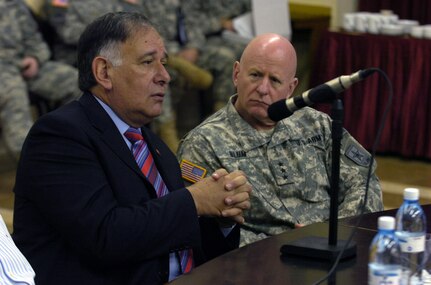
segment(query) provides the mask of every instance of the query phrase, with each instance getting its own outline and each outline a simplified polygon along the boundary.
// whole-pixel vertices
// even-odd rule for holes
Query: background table
[[[321,36],[320,43],[316,52],[309,86],[316,86],[341,75],[350,74],[358,70],[373,67],[378,67],[386,73],[393,84],[394,96],[390,114],[385,126],[377,152],[396,154],[409,158],[420,158],[431,159],[431,40],[391,36],[347,33],[335,31],[326,31]],[[342,94],[345,110],[345,118],[344,127],[365,147],[370,150],[373,144],[378,127],[381,121],[384,108],[388,100],[388,86],[380,75],[372,75],[364,81],[357,83]],[[317,108],[329,113],[331,107],[319,105]]]

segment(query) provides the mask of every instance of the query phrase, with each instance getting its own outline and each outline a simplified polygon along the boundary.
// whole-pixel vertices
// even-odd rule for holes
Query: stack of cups
[[[410,32],[411,37],[418,38],[420,38],[431,39],[431,25],[421,25],[423,26],[418,26],[412,27],[411,31]]]
[[[343,18],[343,29],[347,31],[354,32],[368,33],[375,34],[380,34],[382,26],[393,25],[397,23],[398,19],[398,15],[394,14],[390,11],[386,10],[383,10],[379,13],[360,12],[352,13],[346,13]]]

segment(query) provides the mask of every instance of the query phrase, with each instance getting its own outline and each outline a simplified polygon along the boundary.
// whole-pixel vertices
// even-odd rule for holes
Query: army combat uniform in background
[[[188,0],[146,0],[143,4],[151,21],[155,24],[160,34],[164,37],[167,50],[170,55],[175,54],[184,49],[197,49],[200,55],[195,63],[198,66],[211,72],[214,79],[212,87],[206,95],[210,97],[214,104],[220,100],[225,104],[228,99],[224,94],[233,94],[235,90],[231,77],[233,64],[237,58],[235,51],[227,46],[221,45],[214,45],[207,42],[204,28],[206,19],[199,17],[187,9]]]
[[[189,133],[181,143],[178,154],[184,178],[190,182],[197,181],[202,176],[219,168],[224,168],[228,171],[243,170],[253,187],[251,195],[251,208],[245,212],[245,223],[241,229],[241,246],[294,228],[296,224],[310,224],[328,220],[330,203],[331,140],[331,120],[329,116],[310,108],[304,108],[276,124],[275,128],[269,131],[257,131],[241,118],[230,101],[226,106]],[[339,218],[358,215],[365,196],[366,179],[371,156],[348,132],[343,130],[340,167]],[[366,212],[383,211],[382,195],[378,179],[374,172],[376,165],[374,164],[369,186]],[[230,100],[235,100],[235,96]]]
[[[183,7],[194,21],[200,23],[200,26],[206,36],[207,44],[219,46],[223,45],[233,49],[236,55],[238,61],[246,45],[245,42],[231,40],[224,38],[222,34],[225,30],[223,22],[227,20],[231,21],[235,18],[244,14],[251,12],[251,0],[214,0],[210,1],[204,0],[185,0],[182,5]],[[224,94],[220,94],[221,97],[231,93],[226,93]]]
[[[144,12],[140,0],[133,1],[121,0],[78,0],[68,1],[48,0],[45,4],[44,11],[49,23],[55,31],[57,39],[54,42],[54,56],[56,60],[66,62],[72,65],[76,65],[76,49],[79,38],[85,27],[95,19],[109,12],[128,11]]]
[[[0,0],[0,115],[2,136],[8,149],[15,155],[19,154],[24,140],[33,122],[29,102],[29,91],[45,99],[63,103],[78,97],[81,93],[78,88],[78,73],[76,69],[69,65],[49,60],[51,55],[48,45],[44,41],[36,23],[23,0]],[[22,62],[25,57],[31,57],[37,59],[39,69],[37,75],[28,80],[22,76],[23,67]]]

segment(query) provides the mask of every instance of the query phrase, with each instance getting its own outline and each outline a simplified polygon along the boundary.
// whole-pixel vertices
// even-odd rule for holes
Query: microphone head
[[[292,112],[287,108],[286,99],[282,99],[272,104],[268,107],[268,115],[271,120],[275,122],[277,122],[283,119],[288,117],[294,113]]]
[[[374,73],[374,72],[378,70],[375,68],[367,68],[369,69],[360,70],[359,73],[360,78],[363,79],[369,76]]]

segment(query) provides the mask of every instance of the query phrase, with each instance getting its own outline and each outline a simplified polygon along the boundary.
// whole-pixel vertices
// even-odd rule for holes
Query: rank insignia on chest
[[[207,170],[204,168],[184,159],[182,159],[180,163],[180,166],[182,174],[182,178],[190,182],[194,183],[200,180],[206,176]]]
[[[289,177],[288,176],[286,166],[281,162],[278,163],[278,164],[280,171],[282,174],[282,178],[286,180],[288,180]]]

